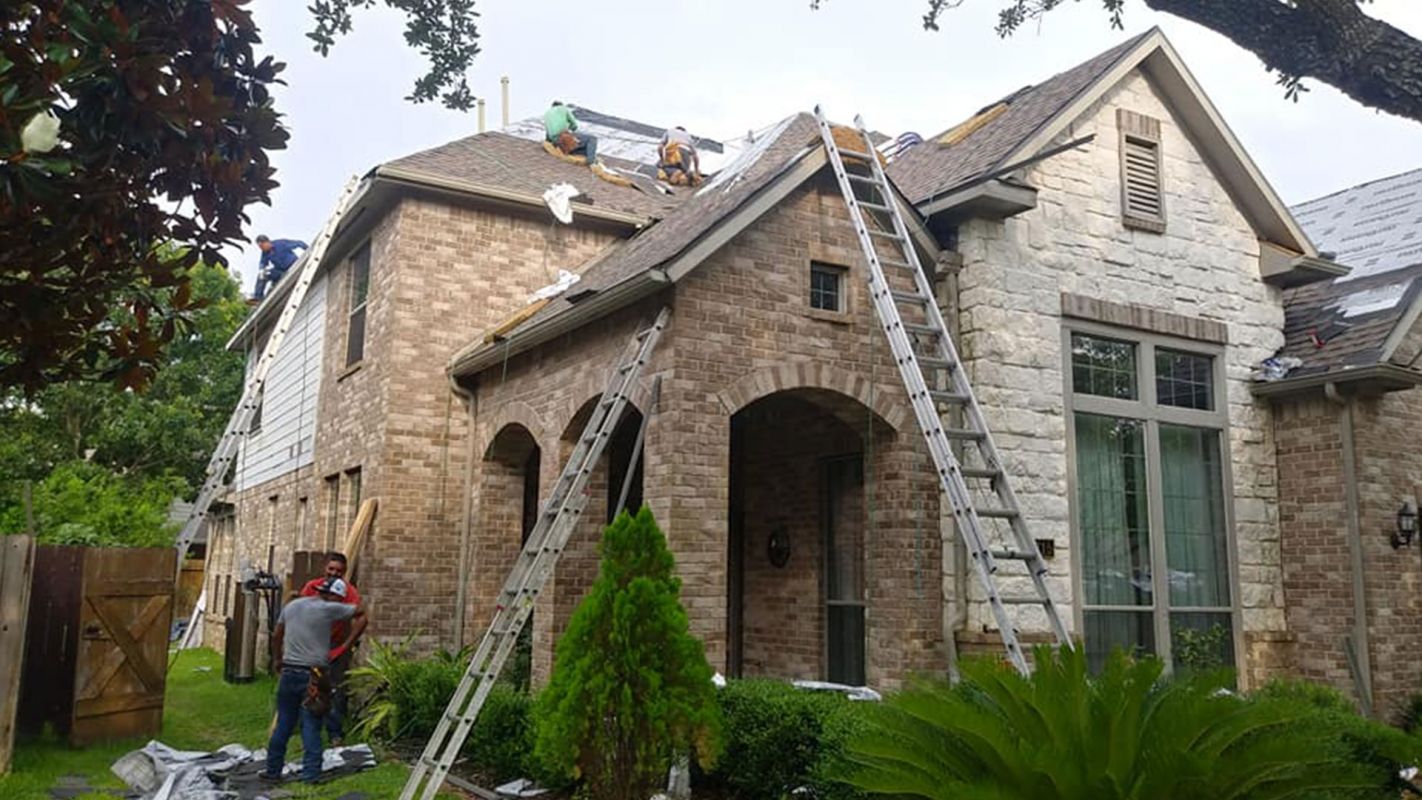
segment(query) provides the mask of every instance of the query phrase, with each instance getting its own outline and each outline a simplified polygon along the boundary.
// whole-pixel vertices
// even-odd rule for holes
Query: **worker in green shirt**
[[[596,153],[597,140],[594,136],[577,133],[578,123],[570,108],[556,99],[545,113],[543,118],[547,140],[557,146],[564,155],[581,155],[585,157],[589,168],[597,163]]]

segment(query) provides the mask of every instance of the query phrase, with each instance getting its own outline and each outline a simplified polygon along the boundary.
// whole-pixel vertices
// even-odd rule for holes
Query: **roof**
[[[1137,36],[1039,84],[1023,88],[979,111],[973,119],[993,113],[996,107],[1006,104],[1006,109],[953,145],[940,144],[940,140],[960,126],[931,137],[893,161],[888,171],[900,189],[916,206],[981,176],[988,175],[1008,164],[1007,160],[1020,146],[1062,112],[1073,100],[1084,93],[1153,32],[1148,32]]]
[[[781,121],[739,155],[736,160],[697,189],[694,194],[671,211],[666,217],[631,239],[615,244],[582,271],[580,282],[512,330],[513,335],[548,322],[572,311],[591,297],[654,271],[680,256],[783,175],[819,145],[819,133],[814,116],[800,112]],[[452,362],[456,371],[475,354],[495,347],[479,341],[457,354]]]
[[[970,121],[903,153],[890,166],[889,173],[921,212],[930,216],[940,210],[933,202],[975,183],[1043,154],[1069,130],[1069,126],[1133,70],[1141,70],[1171,109],[1173,117],[1227,189],[1260,238],[1307,257],[1316,256],[1315,249],[1162,32],[1156,27],[1040,84],[1023,89],[984,109]]]
[[[642,122],[604,113],[576,105],[569,105],[579,123],[579,131],[599,137],[598,152],[602,155],[647,164],[655,164],[659,156],[658,149],[663,135],[667,129]],[[693,135],[692,138],[701,159],[703,171],[711,172],[720,168],[728,147],[720,141]],[[504,128],[504,133],[541,143],[545,136],[542,116],[537,116],[516,121]]]
[[[1355,268],[1346,276],[1286,292],[1285,346],[1281,354],[1300,358],[1303,363],[1290,377],[1378,363],[1387,360],[1398,337],[1417,319],[1417,308],[1422,302],[1422,170],[1416,170],[1352,187],[1293,207],[1296,217],[1323,250],[1334,252],[1336,259]],[[1311,341],[1310,332],[1318,333],[1322,347]]]
[[[540,197],[553,183],[568,182],[584,193],[574,203],[590,202],[597,207],[650,217],[661,217],[693,193],[683,188],[665,193],[654,188],[651,181],[642,182],[643,188],[622,187],[597,178],[585,167],[550,157],[539,142],[498,132],[487,132],[463,138],[389,162],[382,167],[438,178],[468,181],[484,187]],[[633,173],[642,166],[636,162],[609,157],[604,159],[608,166]]]

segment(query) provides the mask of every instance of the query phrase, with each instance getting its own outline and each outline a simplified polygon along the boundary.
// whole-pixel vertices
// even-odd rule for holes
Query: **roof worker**
[[[682,125],[667,129],[662,138],[659,148],[658,178],[674,185],[695,185],[701,181],[699,158],[693,138]]]
[[[284,239],[272,240],[264,234],[257,237],[256,242],[262,254],[259,264],[257,281],[253,299],[259,301],[264,297],[268,288],[273,287],[299,258],[296,250],[306,250],[309,246],[300,240]]]
[[[344,603],[349,588],[342,578],[326,577],[318,588],[317,597],[301,597],[286,604],[271,637],[271,645],[274,651],[274,671],[279,677],[276,694],[277,720],[268,744],[266,766],[261,776],[266,781],[280,781],[288,743],[299,726],[303,748],[301,780],[312,783],[320,778],[323,758],[321,727],[329,702],[327,675],[330,663],[332,624],[339,621],[352,620],[351,630],[341,649],[345,649],[366,630],[368,619],[362,606]]]
[[[587,134],[577,133],[578,123],[570,108],[556,99],[545,113],[543,119],[547,141],[553,144],[565,155],[583,155],[589,167],[593,167],[598,163],[596,154],[597,138]]]

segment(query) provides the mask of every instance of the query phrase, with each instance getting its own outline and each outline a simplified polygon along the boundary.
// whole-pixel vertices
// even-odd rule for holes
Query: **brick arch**
[[[499,433],[510,425],[519,425],[527,429],[539,447],[548,441],[549,428],[541,414],[527,404],[519,401],[510,401],[500,406],[480,423],[478,444],[479,459],[487,459]]]
[[[730,416],[758,400],[781,391],[800,389],[817,389],[837,393],[853,399],[874,412],[884,424],[898,433],[908,418],[909,410],[907,406],[893,400],[883,390],[871,391],[870,380],[857,373],[827,364],[802,362],[758,369],[743,377],[716,395]]]
[[[584,379],[575,390],[571,391],[559,412],[556,427],[551,429],[557,437],[565,439],[575,439],[582,429],[570,430],[570,428],[588,406],[603,394],[606,389],[607,375]],[[643,374],[634,387],[629,400],[629,405],[632,409],[645,414],[650,404],[654,376]]]

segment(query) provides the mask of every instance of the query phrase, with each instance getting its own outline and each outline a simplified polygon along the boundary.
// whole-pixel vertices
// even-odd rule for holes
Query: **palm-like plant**
[[[1025,678],[996,661],[965,663],[962,685],[920,683],[872,710],[867,732],[851,744],[849,782],[873,794],[936,800],[1257,800],[1306,796],[1321,790],[1365,790],[1383,785],[1388,777],[1345,758],[1321,727],[1308,724],[1314,710],[1294,703],[1245,699],[1225,691],[1227,672],[1164,680],[1158,659],[1134,660],[1121,653],[1111,658],[1099,676],[1089,677],[1083,652],[1042,648],[1035,653],[1036,672]]]

